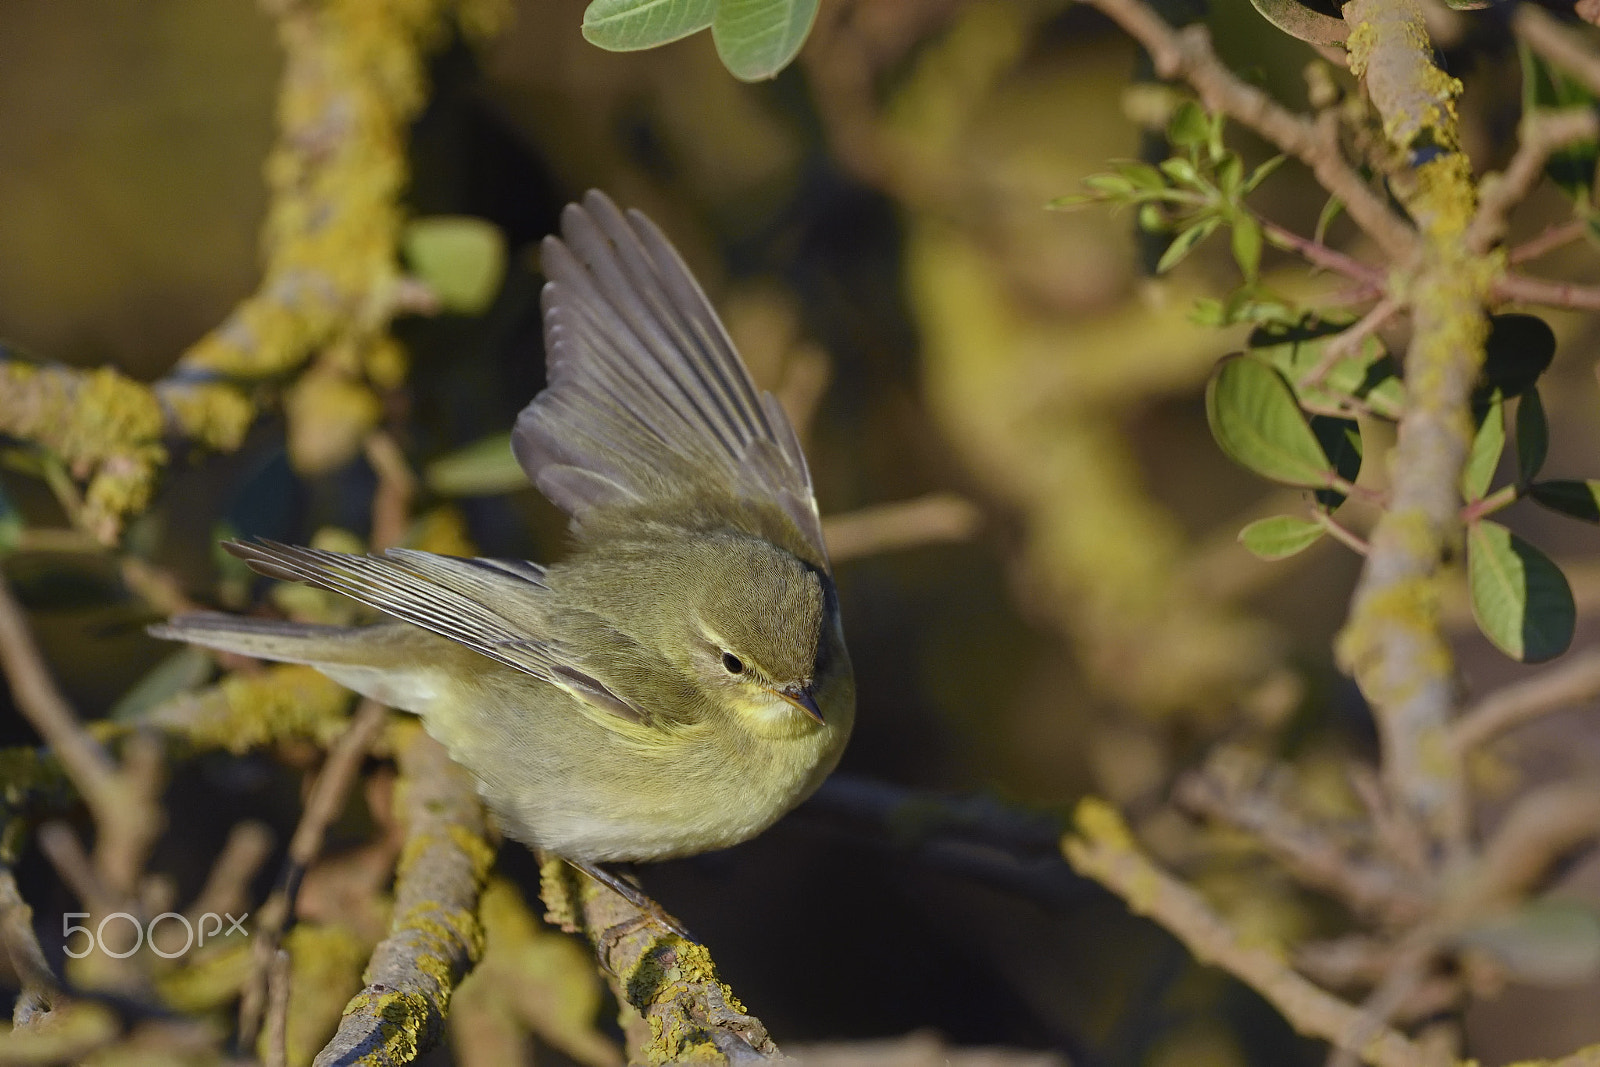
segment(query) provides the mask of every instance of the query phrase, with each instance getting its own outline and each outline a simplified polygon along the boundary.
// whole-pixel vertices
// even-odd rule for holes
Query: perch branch
[[[1062,844],[1068,860],[1082,873],[1097,880],[1124,900],[1133,912],[1149,917],[1182,941],[1195,958],[1220,967],[1241,980],[1270,1002],[1297,1031],[1346,1049],[1364,1028],[1361,1010],[1315,985],[1289,967],[1281,951],[1256,944],[1245,944],[1199,894],[1144,857],[1117,812],[1103,801],[1085,800],[1078,808],[1075,831]],[[1375,1067],[1423,1067],[1423,1049],[1393,1029],[1382,1025],[1370,1033],[1353,1051]]]
[[[631,1062],[668,1063],[687,1061],[732,1064],[767,1062],[780,1056],[761,1021],[748,1014],[731,989],[720,981],[707,948],[670,932],[628,900],[557,858],[548,858],[542,866],[542,895],[549,910],[548,919],[570,933],[580,933],[589,940],[619,1002],[630,1006],[634,1013],[624,1022]]]
[[[443,1033],[443,1022],[453,988],[482,954],[483,938],[477,915],[478,899],[495,856],[472,776],[450,760],[444,749],[413,722],[396,726],[397,806],[407,834],[396,876],[395,899],[389,933],[374,951],[365,974],[366,987],[348,1003],[336,1034],[314,1061],[315,1067],[402,1063],[433,1046]]]

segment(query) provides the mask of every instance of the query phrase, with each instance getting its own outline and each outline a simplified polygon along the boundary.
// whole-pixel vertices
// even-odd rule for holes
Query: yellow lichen
[[[175,729],[200,747],[220,747],[236,753],[288,738],[308,738],[327,745],[343,728],[351,697],[349,692],[308,666],[278,665],[256,674],[232,674],[215,687],[183,698],[152,713],[153,723]]]

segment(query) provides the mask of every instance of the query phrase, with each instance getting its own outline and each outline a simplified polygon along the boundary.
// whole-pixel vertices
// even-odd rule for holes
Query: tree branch
[[[1572,655],[1535,676],[1503,687],[1488,695],[1464,712],[1454,725],[1451,740],[1462,754],[1506,731],[1545,714],[1575,705],[1600,695],[1600,647],[1594,647]]]
[[[397,726],[396,757],[401,775],[396,784],[397,803],[408,832],[397,874],[390,932],[374,951],[365,974],[366,987],[349,1002],[336,1035],[315,1059],[315,1067],[404,1063],[435,1044],[443,1033],[443,1022],[453,988],[481,954],[484,945],[476,907],[496,852],[488,840],[485,816],[471,774],[452,762],[443,748],[413,722]]]
[[[1468,811],[1463,770],[1448,743],[1454,684],[1452,657],[1440,627],[1441,560],[1460,532],[1458,483],[1469,445],[1468,399],[1483,359],[1488,326],[1483,307],[1490,273],[1465,244],[1475,196],[1468,160],[1457,150],[1453,97],[1461,85],[1434,67],[1425,24],[1416,0],[1353,0],[1342,8],[1351,28],[1351,67],[1363,78],[1396,156],[1423,161],[1390,177],[1424,239],[1411,281],[1414,333],[1406,361],[1408,396],[1393,457],[1391,503],[1372,531],[1369,553],[1336,651],[1374,708],[1383,747],[1383,779],[1407,817],[1428,828],[1430,836],[1456,854],[1467,848]],[[1431,155],[1411,152],[1420,139],[1437,148]]]
[[[1120,896],[1134,913],[1147,916],[1178,938],[1198,960],[1218,966],[1241,980],[1270,1002],[1298,1032],[1350,1049],[1375,1067],[1423,1067],[1423,1049],[1392,1029],[1382,1025],[1367,1035],[1357,1048],[1352,1040],[1364,1030],[1364,1021],[1358,1008],[1310,983],[1287,964],[1280,950],[1242,942],[1225,921],[1213,912],[1200,895],[1144,857],[1116,810],[1100,800],[1085,800],[1078,808],[1075,833],[1064,839],[1063,850],[1074,867]]]
[[[767,1062],[781,1057],[762,1023],[748,1013],[731,989],[719,979],[709,951],[702,945],[664,930],[658,921],[621,896],[556,857],[542,863],[541,892],[549,911],[547,919],[569,933],[583,934],[594,947],[599,963],[620,1003],[631,1006],[623,1019],[631,1063],[673,1063],[687,1061],[732,1064]]]

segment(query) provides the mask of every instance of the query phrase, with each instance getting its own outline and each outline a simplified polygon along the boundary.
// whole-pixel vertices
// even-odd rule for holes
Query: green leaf
[[[1285,155],[1278,155],[1270,158],[1258,166],[1251,174],[1245,182],[1241,191],[1244,195],[1253,191],[1283,164],[1287,158]]]
[[[424,481],[432,491],[444,496],[486,496],[524,489],[529,486],[529,479],[512,452],[509,433],[498,433],[468,445],[430,463],[424,471]]]
[[[590,43],[608,51],[629,51],[651,48],[677,40],[711,26],[719,0],[592,0],[583,15],[582,34]]]
[[[1485,363],[1475,390],[1475,397],[1480,403],[1496,388],[1507,398],[1519,396],[1532,386],[1550,365],[1556,350],[1556,338],[1550,327],[1537,316],[1522,314],[1491,315],[1489,333],[1486,343]]]
[[[1359,424],[1352,420],[1331,416],[1313,415],[1308,422],[1339,477],[1345,481],[1354,484],[1359,476],[1363,455]],[[1314,494],[1318,503],[1330,511],[1337,510],[1344,502],[1345,496],[1336,489],[1320,489]]]
[[[1548,454],[1548,424],[1537,388],[1532,386],[1522,397],[1518,404],[1516,420],[1516,445],[1519,473],[1519,483],[1525,485],[1538,475]]]
[[[1273,366],[1247,356],[1235,355],[1221,360],[1208,383],[1206,397],[1208,423],[1221,449],[1234,461],[1272,481],[1316,489],[1327,486],[1334,470],[1295,400],[1292,390]]]
[[[4,489],[0,487],[0,556],[4,556],[14,550],[21,541],[25,528],[25,522],[21,513],[17,509]]]
[[[772,78],[795,57],[809,33],[818,9],[818,0],[720,0],[712,24],[712,32],[718,54],[726,68],[738,79],[749,82]]]
[[[1313,241],[1319,244],[1324,243],[1327,229],[1343,210],[1343,202],[1336,197],[1330,196],[1322,208],[1313,232]]]
[[[1298,383],[1322,362],[1327,345],[1355,321],[1348,317],[1326,319],[1310,313],[1297,321],[1269,323],[1252,332],[1247,345],[1253,354],[1274,364],[1294,386],[1302,404],[1321,408],[1340,407],[1347,399],[1362,402],[1376,414],[1397,419],[1405,404],[1404,388],[1393,360],[1387,355],[1380,340],[1372,335],[1365,337],[1355,353],[1338,360],[1327,371],[1320,385],[1302,386]]]
[[[1262,231],[1259,223],[1254,217],[1247,214],[1240,214],[1234,221],[1232,230],[1231,247],[1233,255],[1237,264],[1247,280],[1253,282],[1257,277],[1262,249]]]
[[[1171,242],[1159,260],[1156,267],[1157,273],[1165,273],[1177,265],[1191,253],[1198,244],[1213,233],[1220,226],[1222,219],[1218,216],[1212,215],[1192,225],[1178,234]]]
[[[137,720],[146,712],[205,682],[213,674],[214,662],[210,654],[196,646],[185,646],[162,659],[124,694],[111,708],[108,716],[115,722],[129,722]]]
[[[1120,174],[1100,173],[1086,176],[1081,183],[1100,198],[1117,200],[1129,198],[1133,194],[1135,187],[1130,179]]]
[[[1167,189],[1166,183],[1161,173],[1155,166],[1141,162],[1125,162],[1117,164],[1117,172],[1129,182],[1133,188],[1140,191],[1155,192]]]
[[[1243,162],[1236,152],[1227,152],[1217,167],[1216,174],[1218,187],[1228,199],[1232,200],[1239,195],[1243,182]]]
[[[1576,899],[1530,901],[1510,912],[1477,920],[1458,936],[1461,943],[1492,955],[1515,981],[1544,986],[1570,986],[1600,978],[1600,918],[1588,905]]]
[[[488,307],[498,293],[505,270],[506,254],[504,237],[496,226],[482,219],[463,216],[434,216],[412,220],[406,227],[402,237],[402,249],[411,271],[429,286],[445,310],[475,315]]]
[[[1168,123],[1167,132],[1168,140],[1173,146],[1184,149],[1197,148],[1206,143],[1210,135],[1210,127],[1209,118],[1204,108],[1195,101],[1189,100],[1180,104],[1174,111]]]
[[[1255,556],[1269,562],[1288,558],[1304,550],[1321,538],[1327,532],[1321,524],[1294,516],[1280,515],[1258,520],[1247,525],[1238,535],[1239,542]]]
[[[1280,30],[1303,41],[1326,46],[1342,44],[1348,35],[1349,28],[1342,18],[1335,18],[1293,0],[1252,0],[1252,4],[1267,21]]]
[[[1467,537],[1469,586],[1474,616],[1481,631],[1502,651],[1519,662],[1538,663],[1559,656],[1571,644],[1576,616],[1572,592],[1564,575],[1551,559],[1497,522],[1482,520],[1469,525]]]
[[[1160,171],[1175,183],[1193,186],[1200,184],[1201,180],[1198,172],[1193,163],[1186,159],[1178,157],[1173,157],[1162,161],[1159,165]]]
[[[1553,480],[1535,484],[1530,487],[1529,494],[1534,501],[1546,508],[1568,516],[1600,525],[1600,480],[1575,481],[1571,480]]]
[[[1461,477],[1460,490],[1467,501],[1477,501],[1486,495],[1499,463],[1506,439],[1504,402],[1497,391],[1492,395],[1488,407],[1481,412],[1481,419],[1475,432]]]

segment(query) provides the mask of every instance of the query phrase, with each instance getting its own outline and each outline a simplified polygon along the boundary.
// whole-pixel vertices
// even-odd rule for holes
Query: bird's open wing
[[[485,656],[568,691],[590,705],[635,722],[646,721],[648,712],[597,680],[569,648],[530,633],[530,621],[539,613],[534,604],[542,588],[542,569],[527,562],[443,556],[414,550],[390,549],[383,557],[348,554],[265,541],[225,542],[224,547],[263,575],[281,580],[301,582],[340,593],[394,617],[457,642]]]
[[[543,293],[548,385],[520,415],[512,438],[516,457],[538,487],[579,524],[591,508],[647,503],[680,495],[693,486],[724,485],[733,496],[778,506],[825,562],[826,553],[808,468],[793,428],[773,395],[757,391],[713,308],[677,252],[652,222],[635,210],[623,215],[605,195],[593,190],[563,213],[561,238],[546,238],[541,257],[548,280]]]

